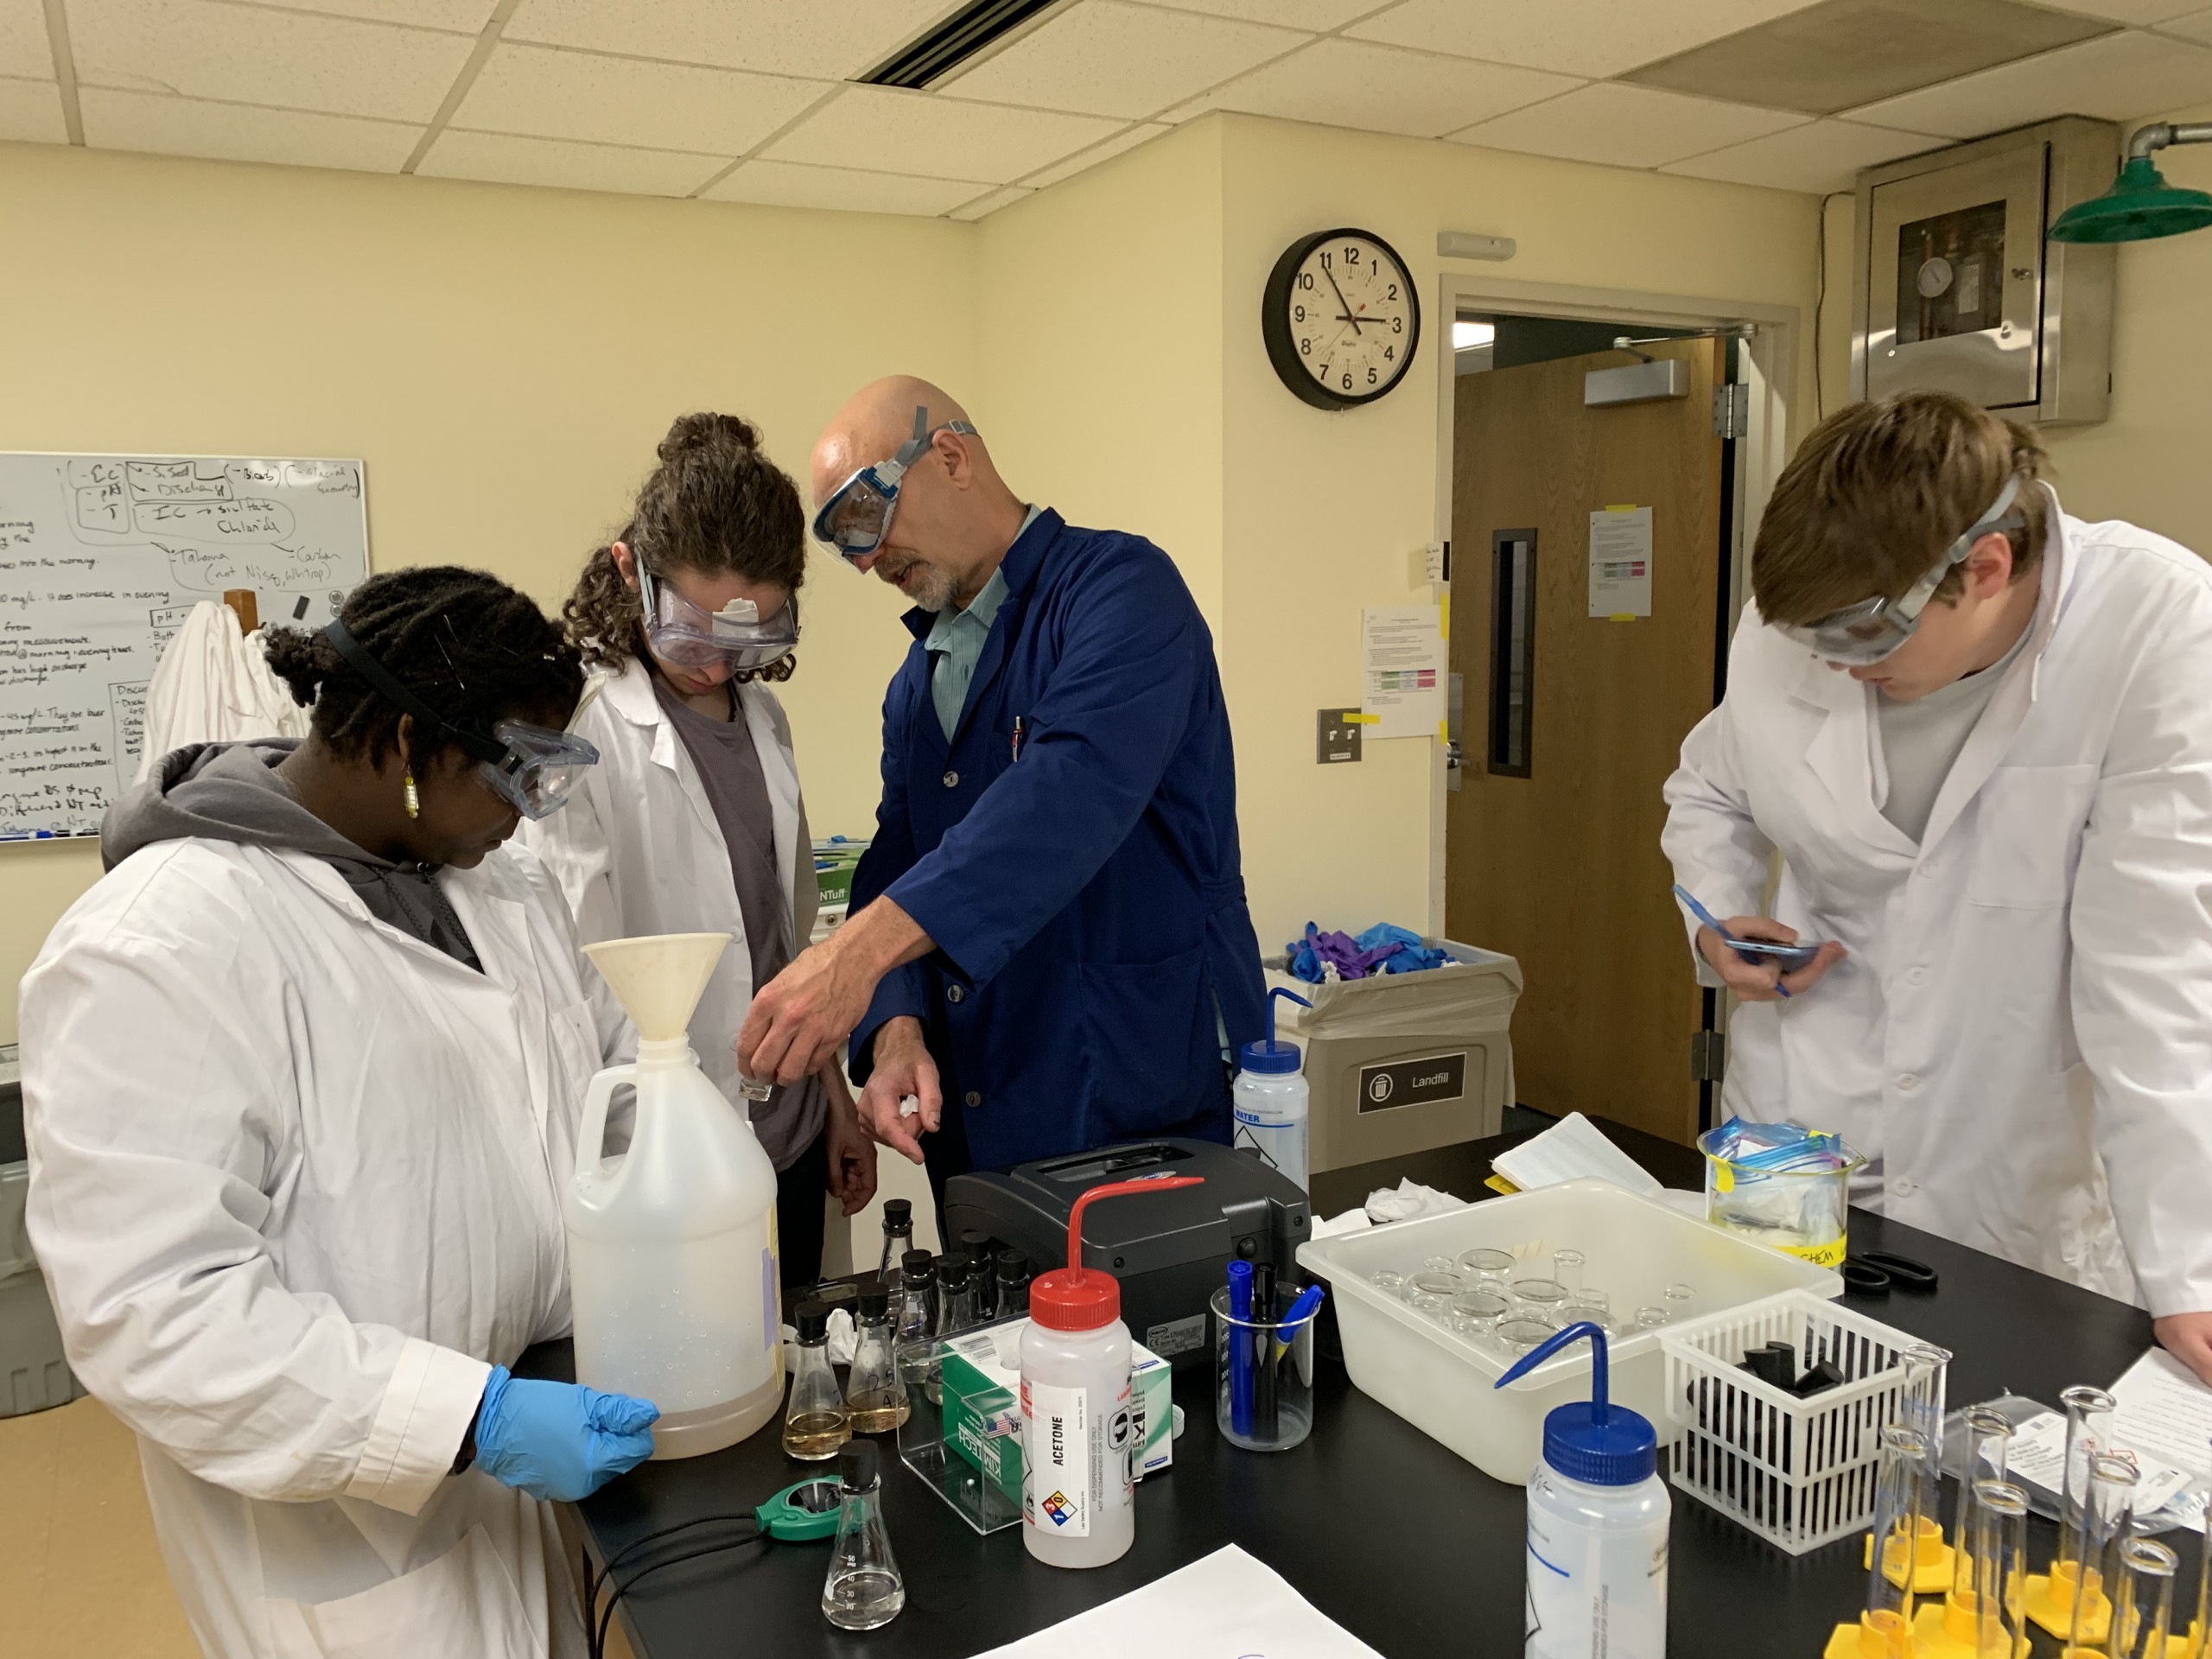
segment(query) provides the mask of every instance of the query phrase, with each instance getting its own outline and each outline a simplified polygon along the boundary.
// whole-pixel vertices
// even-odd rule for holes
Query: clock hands
[[[1331,269],[1325,264],[1322,269],[1344,309],[1338,319],[1352,324],[1356,338],[1359,336],[1360,319],[1352,314],[1348,299],[1344,294]]]

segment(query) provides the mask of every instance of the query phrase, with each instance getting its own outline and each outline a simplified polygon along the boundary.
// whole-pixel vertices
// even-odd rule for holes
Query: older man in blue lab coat
[[[741,1070],[760,1079],[808,1076],[849,1035],[863,1117],[877,1138],[944,1177],[1159,1134],[1230,1139],[1225,1051],[1261,1034],[1264,988],[1241,875],[1230,734],[1209,631],[1179,574],[1162,550],[1135,535],[1075,528],[1009,490],[967,416],[939,388],[902,376],[866,387],[830,423],[813,454],[817,534],[915,602],[903,620],[915,639],[886,696],[878,830],[853,881],[850,919],[758,994],[737,1042]]]

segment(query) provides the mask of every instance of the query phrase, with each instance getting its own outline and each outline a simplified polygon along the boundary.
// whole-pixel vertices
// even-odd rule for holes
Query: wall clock
[[[1374,402],[1393,390],[1411,366],[1420,338],[1420,310],[1413,281],[1395,250],[1372,232],[1341,227],[1302,237],[1284,251],[1268,279],[1262,305],[1263,336],[1271,363],[1286,385],[1301,400],[1321,409],[1338,410]]]

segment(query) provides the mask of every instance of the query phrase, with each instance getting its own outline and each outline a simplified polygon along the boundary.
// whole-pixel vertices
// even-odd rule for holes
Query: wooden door
[[[1714,702],[1726,515],[1723,444],[1715,429],[1713,394],[1726,344],[1699,338],[1649,348],[1688,367],[1688,396],[1630,405],[1585,407],[1584,375],[1636,360],[1618,351],[1461,376],[1456,385],[1451,650],[1465,698],[1461,786],[1447,798],[1447,923],[1452,938],[1515,955],[1526,982],[1511,1025],[1518,1101],[1549,1113],[1596,1112],[1681,1142],[1694,1138],[1700,1100],[1689,1056],[1704,1017],[1659,841],[1665,814],[1661,792],[1685,734]],[[1592,617],[1591,512],[1623,505],[1651,508],[1649,617]]]

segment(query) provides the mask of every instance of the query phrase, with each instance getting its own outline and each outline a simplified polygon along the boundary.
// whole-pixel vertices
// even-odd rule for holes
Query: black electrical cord
[[[604,1659],[607,1639],[616,1608],[624,1596],[644,1579],[663,1568],[755,1544],[771,1541],[770,1535],[760,1529],[755,1515],[747,1512],[702,1516],[645,1535],[610,1557],[603,1573],[594,1571],[586,1552],[582,1559],[588,1659]],[[678,1552],[643,1567],[624,1581],[615,1580],[615,1568],[644,1548],[675,1535],[716,1523],[738,1524],[750,1529],[746,1535]],[[602,1611],[599,1605],[599,1591],[607,1583],[615,1586]]]

